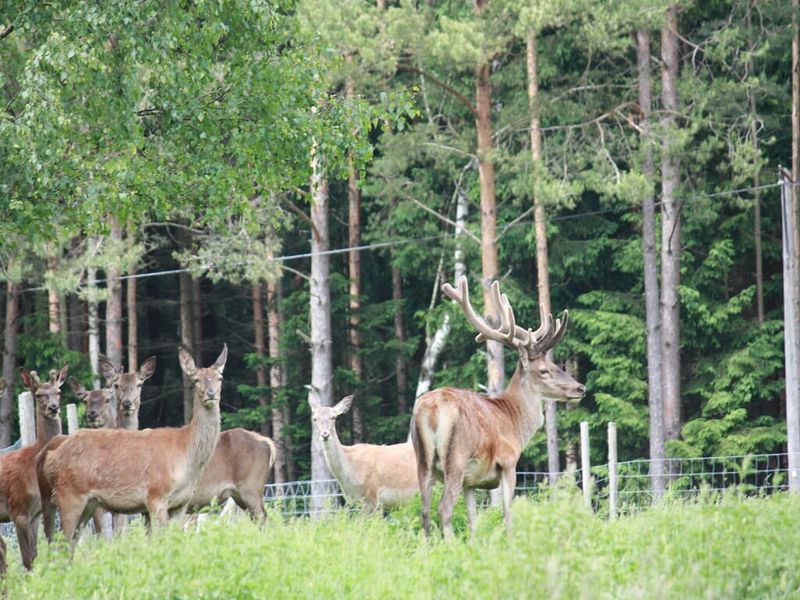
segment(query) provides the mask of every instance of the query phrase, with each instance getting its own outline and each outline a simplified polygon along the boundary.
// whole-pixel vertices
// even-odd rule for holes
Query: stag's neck
[[[195,397],[192,420],[186,427],[189,433],[188,446],[188,461],[191,472],[198,478],[211,456],[217,443],[220,432],[220,410],[218,401],[212,408],[208,408]]]
[[[529,378],[524,376],[521,365],[518,364],[510,382],[504,393],[506,397],[511,399],[519,406],[521,419],[515,424],[521,444],[524,446],[531,438],[544,424],[543,399],[539,388]]]
[[[45,443],[56,436],[61,435],[62,431],[62,426],[60,418],[56,419],[49,419],[40,414],[37,414],[36,432],[37,438],[37,442],[43,445]]]
[[[120,413],[117,420],[118,426],[120,429],[131,430],[139,430],[139,423],[138,414],[133,414],[128,416]]]
[[[335,427],[333,427],[329,440],[321,440],[324,457],[329,470],[341,483],[344,480],[348,479],[349,468],[350,464],[339,438]]]

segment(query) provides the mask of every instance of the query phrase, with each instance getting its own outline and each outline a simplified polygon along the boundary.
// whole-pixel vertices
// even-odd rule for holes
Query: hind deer
[[[151,523],[165,525],[169,518],[184,515],[203,471],[210,458],[220,435],[220,399],[224,367],[227,359],[226,345],[214,364],[207,368],[197,368],[189,352],[183,346],[179,350],[179,361],[182,369],[194,382],[193,416],[190,423],[180,428],[164,428],[136,431],[118,429],[82,430],[70,436],[56,438],[37,457],[37,472],[43,497],[50,501],[54,497],[61,515],[61,527],[66,539],[73,543],[76,531],[85,525],[97,505],[113,512],[132,514],[146,512]]]
[[[338,481],[348,502],[363,503],[365,510],[372,513],[382,507],[390,508],[405,503],[418,491],[416,460],[413,447],[410,442],[388,445],[357,444],[349,446],[342,445],[336,432],[336,418],[350,409],[354,396],[348,396],[332,407],[322,406],[311,391],[309,402],[312,412],[312,420],[320,436],[325,460],[330,471]]]
[[[60,389],[67,377],[68,367],[66,364],[59,372],[52,370],[48,381],[41,381],[36,371],[20,370],[21,378],[24,385],[34,395],[36,411],[36,440],[33,444],[0,456],[0,522],[14,522],[23,563],[26,569],[30,570],[36,555],[36,540],[41,509],[41,502],[35,467],[36,456],[49,440],[61,434],[60,402],[61,398]]]
[[[542,400],[548,398],[559,401],[578,400],[584,395],[585,387],[556,365],[547,354],[565,335],[568,319],[567,310],[554,323],[552,315],[543,316],[542,326],[535,331],[517,326],[507,295],[501,294],[498,281],[492,283],[491,296],[500,316],[500,326],[492,327],[471,307],[467,280],[462,276],[458,291],[448,284],[443,285],[443,292],[459,304],[467,319],[479,331],[475,341],[495,340],[515,349],[519,356],[517,367],[506,389],[495,397],[463,389],[441,388],[426,393],[417,400],[412,417],[412,442],[416,451],[419,485],[422,497],[422,517],[425,534],[429,535],[431,498],[434,477],[444,481],[444,492],[438,508],[444,537],[452,537],[452,514],[459,493],[463,490],[467,507],[470,536],[474,533],[476,514],[475,489],[493,489],[501,485],[505,528],[511,532],[511,505],[516,481],[516,466],[524,446],[544,422]]]

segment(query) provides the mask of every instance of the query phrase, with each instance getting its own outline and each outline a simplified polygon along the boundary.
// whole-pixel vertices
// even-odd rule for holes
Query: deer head
[[[337,417],[347,412],[351,407],[353,399],[352,395],[346,397],[341,400],[335,405],[331,407],[321,405],[312,389],[312,394],[309,395],[308,400],[312,413],[312,421],[318,431],[323,442],[328,441],[333,435],[335,438],[335,422]]]
[[[535,386],[542,397],[560,401],[568,401],[580,399],[585,392],[585,386],[574,379],[550,359],[548,353],[563,337],[566,331],[569,313],[565,310],[555,322],[551,314],[542,315],[542,324],[537,330],[525,329],[516,324],[514,314],[506,294],[501,293],[499,283],[494,281],[491,287],[491,297],[500,318],[500,326],[493,327],[480,317],[470,303],[467,277],[462,277],[458,283],[458,291],[448,284],[443,285],[443,292],[460,306],[466,317],[478,331],[476,342],[481,343],[490,338],[516,350],[519,356],[518,371],[524,384]]]
[[[205,408],[213,408],[218,406],[221,396],[222,376],[227,358],[227,344],[225,344],[221,353],[212,366],[204,368],[197,368],[194,360],[187,348],[179,346],[179,360],[182,370],[194,383],[194,390],[195,402],[199,401]]]
[[[100,369],[108,385],[112,387],[116,396],[118,412],[126,416],[138,414],[141,401],[141,392],[143,384],[154,374],[156,363],[156,357],[152,356],[145,360],[137,371],[127,373],[123,372],[122,366],[113,364],[108,358],[100,356]]]
[[[45,382],[41,381],[36,371],[28,371],[24,368],[20,368],[20,372],[23,383],[27,389],[29,389],[34,396],[36,403],[38,413],[47,419],[54,420],[60,420],[60,402],[61,398],[60,389],[66,379],[69,365],[65,365],[60,371],[51,370],[49,380]]]
[[[85,414],[87,426],[91,428],[115,427],[116,423],[115,398],[114,390],[110,387],[102,388],[97,390],[87,391],[83,385],[73,377],[69,377],[69,383],[75,395],[86,404],[86,410]]]

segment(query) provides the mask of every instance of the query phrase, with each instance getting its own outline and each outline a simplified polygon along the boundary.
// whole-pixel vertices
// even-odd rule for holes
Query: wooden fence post
[[[73,403],[69,403],[66,407],[68,434],[72,435],[74,433],[79,430],[79,426],[77,410],[77,405]]]
[[[583,420],[580,424],[581,456],[582,486],[585,505],[590,509],[592,508],[591,496],[592,492],[592,485],[590,469],[589,438],[589,423]]]
[[[20,424],[21,441],[22,447],[27,446],[35,442],[36,438],[36,429],[34,409],[34,400],[31,392],[26,391],[21,393],[18,397],[19,420]]]
[[[614,520],[617,516],[618,506],[618,499],[617,494],[618,490],[617,469],[617,432],[615,422],[608,422],[608,448],[609,492],[609,518]]]

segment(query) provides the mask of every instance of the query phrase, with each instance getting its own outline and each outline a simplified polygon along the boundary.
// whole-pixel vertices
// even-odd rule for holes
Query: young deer
[[[507,531],[511,530],[510,508],[515,486],[516,465],[525,445],[544,422],[542,400],[548,398],[561,401],[581,399],[586,389],[547,357],[547,352],[561,340],[567,328],[567,311],[554,324],[552,315],[544,316],[542,325],[537,331],[526,330],[516,325],[513,312],[506,295],[501,293],[497,281],[492,284],[491,293],[501,321],[498,328],[491,327],[478,315],[470,304],[467,280],[462,276],[458,292],[448,284],[443,285],[443,292],[460,305],[466,317],[479,332],[476,341],[496,340],[517,350],[519,357],[517,368],[508,386],[500,395],[493,397],[463,389],[441,388],[428,392],[418,399],[412,415],[412,442],[416,451],[419,485],[422,496],[422,516],[425,533],[429,534],[431,497],[434,476],[444,481],[444,492],[438,508],[445,538],[452,536],[451,518],[458,494],[463,490],[468,511],[470,534],[474,532],[476,513],[475,489],[494,489],[500,484],[503,497],[504,520]]]
[[[413,447],[410,442],[388,445],[357,444],[349,446],[342,445],[336,432],[336,418],[350,409],[354,396],[348,396],[332,407],[321,406],[312,393],[309,397],[313,423],[320,436],[326,464],[339,483],[348,502],[363,503],[365,510],[372,512],[381,507],[393,507],[408,501],[418,490],[416,463]]]
[[[274,442],[268,437],[240,428],[235,428],[221,433],[216,447],[202,475],[189,505],[190,512],[209,505],[215,497],[221,504],[231,497],[241,509],[246,509],[253,520],[259,522],[263,520],[265,515],[263,498],[265,486],[276,458],[276,448]]]
[[[33,444],[0,456],[0,522],[14,522],[23,562],[26,569],[31,569],[36,553],[36,541],[41,510],[41,502],[35,467],[36,456],[48,441],[61,433],[60,403],[61,399],[60,389],[67,377],[68,368],[66,364],[60,371],[51,370],[49,381],[42,382],[36,372],[20,369],[22,383],[34,394],[36,411],[36,440]]]
[[[194,410],[191,422],[180,428],[164,428],[136,431],[118,429],[82,430],[70,436],[55,439],[37,458],[37,471],[43,496],[50,502],[54,496],[61,516],[62,530],[67,540],[73,541],[76,531],[85,524],[98,505],[113,512],[129,514],[146,512],[151,522],[164,526],[168,518],[184,514],[202,473],[217,443],[220,431],[220,398],[223,372],[227,356],[227,345],[214,364],[207,368],[197,368],[189,352],[179,348],[179,359],[182,369],[194,381]]]

